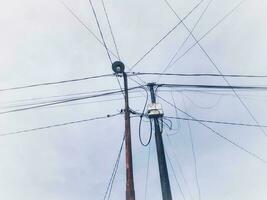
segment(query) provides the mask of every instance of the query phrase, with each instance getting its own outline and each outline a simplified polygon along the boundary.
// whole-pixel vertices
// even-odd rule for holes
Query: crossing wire
[[[95,20],[97,24],[98,29],[102,39],[103,45],[104,43],[104,47],[106,50],[106,52],[110,61],[111,65],[113,63],[109,52],[108,49],[107,45],[104,38],[103,33],[101,29],[100,24],[98,18],[96,14],[96,12],[91,0],[89,0],[90,5],[94,15]]]
[[[169,62],[165,68],[169,68],[169,66],[170,66],[172,62],[178,54],[180,51],[184,46],[190,37],[193,33],[199,23],[205,14],[207,10],[213,1],[214,0],[210,0],[205,8],[201,14],[197,21],[194,25],[192,29],[189,33],[186,38],[181,44],[174,55]],[[176,13],[175,11],[167,0],[164,0],[167,5],[172,11],[173,12],[174,12],[176,16],[180,19]],[[157,83],[160,79],[160,75],[159,77]]]
[[[175,106],[170,102],[158,95],[156,96],[171,106],[175,108],[181,112],[189,117],[190,119],[195,120],[200,124],[208,129],[217,136],[222,139],[226,141],[240,150],[246,153],[252,157],[264,163],[265,164],[267,164],[267,161],[262,158],[255,153],[254,153],[250,151],[233,141],[228,138],[212,128],[201,121],[197,121],[197,119],[191,115],[182,110],[176,106]]]
[[[145,57],[149,54],[164,40],[175,30],[177,29],[182,22],[184,20],[189,16],[191,15],[193,11],[199,7],[204,0],[201,0],[185,17],[178,23],[169,31],[153,46],[138,60],[135,64],[130,67],[130,71],[132,71]]]
[[[85,29],[104,47],[105,47],[105,45],[92,30],[78,17],[70,7],[66,5],[66,3],[60,0],[59,1],[68,11]],[[117,55],[110,50],[108,49],[109,52],[115,57],[117,57]]]

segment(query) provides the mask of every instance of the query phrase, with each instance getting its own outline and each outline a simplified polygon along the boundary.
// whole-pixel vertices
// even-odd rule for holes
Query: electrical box
[[[149,118],[163,117],[164,114],[163,109],[161,104],[157,103],[151,103],[153,104],[149,104],[147,107],[147,113]]]

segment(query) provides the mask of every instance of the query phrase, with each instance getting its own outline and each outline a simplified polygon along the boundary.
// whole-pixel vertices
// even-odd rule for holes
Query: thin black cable
[[[151,143],[149,144],[148,153],[147,167],[146,171],[145,186],[145,196],[144,200],[147,200],[148,184],[148,183],[149,179],[148,181],[149,176],[150,162],[150,158],[151,154],[150,156],[151,152]]]
[[[60,104],[76,101],[84,100],[86,99],[100,97],[107,96],[112,94],[121,93],[121,91],[114,91],[116,92],[112,92],[100,94],[87,96],[77,98],[73,98],[62,100],[57,101],[49,103],[47,103],[39,105],[27,107],[26,108],[16,109],[0,112],[0,115],[10,113],[18,112],[23,111],[30,110],[38,108],[50,106]],[[135,89],[140,87],[135,87],[133,88],[129,88],[129,90]]]
[[[190,37],[193,33],[195,29],[203,17],[213,0],[210,0],[205,8],[201,14],[197,21],[194,25],[192,29],[189,33],[185,40],[183,41],[174,55],[171,59],[170,61],[165,68],[169,68],[169,66],[170,66],[172,62],[178,54],[180,51],[184,46]],[[173,8],[167,0],[164,0],[167,5],[172,11],[173,12],[174,12],[176,16],[180,19],[177,14]],[[157,83],[160,79],[160,75],[157,81]]]
[[[183,191],[176,175],[174,168],[170,159],[167,150],[166,152],[166,156],[169,163],[171,167],[171,169],[173,173],[175,181],[176,182],[178,187],[183,199],[186,200],[185,195]]]
[[[200,6],[200,4],[205,0],[201,0],[185,17],[183,17],[182,21],[178,23],[169,31],[150,49],[133,65],[130,67],[130,71],[132,71],[146,56],[150,53],[165,39],[181,24],[183,20],[185,20],[194,10]]]
[[[180,117],[165,116],[166,118],[173,119],[179,119],[185,121],[190,121],[199,122],[215,124],[227,125],[240,126],[251,127],[255,127],[259,128],[259,127],[263,128],[267,128],[267,125],[259,125],[255,124],[239,123],[233,122],[219,121],[209,120],[199,119],[195,119]]]
[[[111,65],[113,63],[109,52],[108,49],[107,45],[104,38],[100,25],[99,21],[97,17],[96,12],[93,5],[91,0],[89,0],[90,5],[94,15],[96,23],[97,23],[97,26],[103,42],[104,46],[106,50],[106,52],[110,61]]]
[[[200,183],[199,184],[198,171],[198,167],[197,158],[196,154],[197,155],[195,150],[195,146],[193,134],[191,126],[190,121],[187,121],[188,128],[189,132],[191,147],[192,152],[193,156],[194,166],[194,171],[195,177],[198,193],[199,200],[201,200],[202,199]],[[187,111],[185,100],[183,96],[182,97],[182,98],[183,103],[184,107],[186,113]]]
[[[103,74],[105,75],[100,75],[92,76],[81,78],[65,80],[50,82],[39,83],[28,85],[13,87],[8,88],[0,89],[0,92],[13,90],[17,90],[21,89],[37,87],[42,86],[55,85],[59,84],[63,84],[73,82],[77,82],[84,81],[92,79],[94,79],[106,77],[111,77],[115,75],[111,74]]]
[[[118,154],[113,170],[112,174],[107,187],[104,197],[104,200],[109,199],[110,199],[110,197],[112,190],[114,181],[117,173],[120,160],[124,144],[125,140],[125,132],[123,138]]]
[[[60,0],[59,1],[70,13],[87,31],[103,46],[105,49],[105,45],[104,44],[97,36],[83,21],[73,12],[71,8],[66,5],[66,3]],[[108,48],[108,50],[113,56],[117,58],[117,55],[110,50]]]
[[[191,31],[183,21],[182,22],[182,23],[187,30],[193,38],[202,51],[208,59],[210,62],[220,75],[224,75],[223,74],[220,68],[211,57],[203,47]],[[259,124],[258,120],[256,118],[253,113],[252,113],[247,105],[238,94],[236,90],[233,87],[232,89],[233,93],[234,93],[240,102],[241,104],[245,109],[257,125],[258,124]],[[227,77],[221,76],[230,88],[231,86],[230,82],[225,78]],[[171,9],[180,21],[181,19],[178,15],[174,9]],[[264,129],[260,128],[260,129],[265,136],[267,136],[267,134]],[[167,0],[164,1],[167,2]],[[171,5],[169,4],[168,4],[169,6]]]
[[[179,171],[187,189],[191,199],[193,200],[193,196],[189,187],[188,181],[186,180],[185,175],[180,162],[176,153],[173,149],[174,148],[172,144],[171,140],[168,133],[166,134],[167,136],[167,141],[169,142],[170,146],[170,148],[174,156],[174,158],[177,164]]]
[[[76,121],[67,122],[59,124],[57,124],[46,126],[36,128],[21,130],[22,131],[11,132],[0,134],[0,137],[2,137],[14,135],[25,133],[35,132],[36,131],[48,129],[58,127],[70,125],[75,124],[87,122],[92,121],[98,120],[105,119],[117,116],[121,114],[122,113],[116,113],[118,114],[107,115],[102,117],[98,117],[87,119]]]
[[[260,90],[264,91],[267,90],[267,86],[240,86],[230,85],[232,86],[226,85],[210,85],[192,84],[163,84],[159,83],[158,86],[159,87],[176,88],[188,88],[210,89],[220,89],[227,90],[225,89],[233,90],[231,89],[240,90]]]
[[[248,150],[240,145],[229,139],[225,136],[216,131],[212,128],[204,123],[205,122],[197,121],[200,124],[208,129],[213,133],[216,135],[220,138],[226,141],[249,155],[262,162],[265,164],[267,164],[267,161],[262,158],[256,154]],[[176,106],[175,106],[171,103],[160,96],[158,95],[156,96],[171,106],[174,107],[178,110],[183,113],[189,117],[194,120],[198,120],[195,118],[191,115],[180,109]]]
[[[112,35],[113,42],[117,53],[118,58],[120,59],[118,60],[121,60],[117,44],[115,38],[112,28],[110,20],[108,16],[107,10],[105,5],[104,0],[101,0],[102,4],[105,14],[109,27],[111,35]]]
[[[183,58],[187,53],[201,41],[208,35],[218,26],[225,20],[236,10],[247,0],[242,0],[222,18],[213,26],[201,37],[193,44],[180,56],[176,59],[175,60],[169,67],[164,69],[162,72],[163,73],[165,72],[177,62]]]
[[[151,75],[158,76],[170,76],[187,77],[222,77],[222,76],[230,78],[267,78],[267,75],[250,75],[232,74],[226,74],[220,75],[222,74],[203,73],[169,73],[151,72],[130,72],[129,71],[128,76],[136,76],[134,75],[143,76]]]

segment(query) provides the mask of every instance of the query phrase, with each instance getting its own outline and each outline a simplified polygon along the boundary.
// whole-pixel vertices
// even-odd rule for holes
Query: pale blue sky
[[[74,125],[0,138],[0,199],[13,200],[46,200],[103,199],[105,190],[113,168],[124,130],[123,116],[117,118]],[[58,1],[32,0],[11,0],[2,2],[0,9],[0,25],[2,29],[0,40],[0,89],[36,83],[70,79],[112,72],[105,50]],[[267,196],[267,174],[266,165],[215,136],[206,128],[196,123],[191,123],[196,150],[200,187],[203,200],[265,200]],[[246,0],[244,4],[200,42],[220,68],[223,73],[267,75],[266,62],[267,26],[267,3],[263,0]],[[177,19],[162,0],[131,1],[127,0],[105,0],[122,59],[127,66],[131,66],[166,33],[177,23]],[[0,115],[0,135],[4,133],[115,113],[123,107],[123,100],[63,107],[49,108]],[[232,121],[240,123],[255,123],[233,95],[214,95],[185,92],[175,92],[174,96],[177,105],[196,117],[213,120]],[[174,127],[177,134],[170,137],[170,144],[164,132],[165,145],[186,198],[190,199],[190,192],[194,200],[198,200],[191,147],[187,122],[180,122],[179,128],[174,121]],[[7,106],[17,104],[16,100],[118,88],[117,80],[112,77],[92,81],[6,92],[1,92],[1,112]],[[188,33],[185,28],[181,25],[133,70],[137,72],[161,72]],[[267,160],[267,139],[258,128],[254,128],[210,125],[216,130],[234,141]],[[142,147],[138,139],[138,119],[132,119],[132,130],[136,199],[144,199],[148,148]],[[185,73],[217,73],[201,50],[196,46],[181,60],[174,65],[168,72]],[[194,33],[198,39],[204,34],[238,3],[238,0],[214,0]],[[260,124],[267,124],[266,92],[244,92],[240,94]],[[161,196],[154,140],[151,142],[151,156],[147,199],[160,200]],[[98,35],[97,28],[88,0],[65,0],[64,2]],[[124,151],[115,182],[111,199],[123,199],[125,195]],[[162,78],[160,82],[170,82],[190,84],[225,84],[223,80],[218,78]],[[169,0],[174,8],[182,18],[200,1],[194,0]],[[93,0],[109,48],[115,51],[100,2]],[[231,84],[267,85],[267,79],[229,79]],[[185,22],[191,29],[209,1],[205,0],[201,5]],[[169,170],[174,200],[182,199],[171,170]],[[141,111],[145,99],[141,97],[129,100],[132,108]],[[175,116],[175,110],[162,101],[166,115]],[[187,184],[183,180],[177,164],[177,159],[181,165]],[[158,92],[165,98],[171,101],[170,93]],[[190,38],[182,51],[186,50],[194,41]],[[150,130],[148,124],[144,123],[143,130],[144,134]],[[143,78],[148,82],[154,79],[148,76]],[[131,87],[136,83],[129,81]]]

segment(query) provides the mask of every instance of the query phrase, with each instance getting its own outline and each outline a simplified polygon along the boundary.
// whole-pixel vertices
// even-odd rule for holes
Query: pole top
[[[119,74],[124,73],[125,67],[124,63],[120,61],[114,61],[116,62],[112,63],[112,70],[117,74]]]
[[[153,87],[157,84],[154,82],[150,82],[152,83],[148,83],[147,86],[149,87]]]

